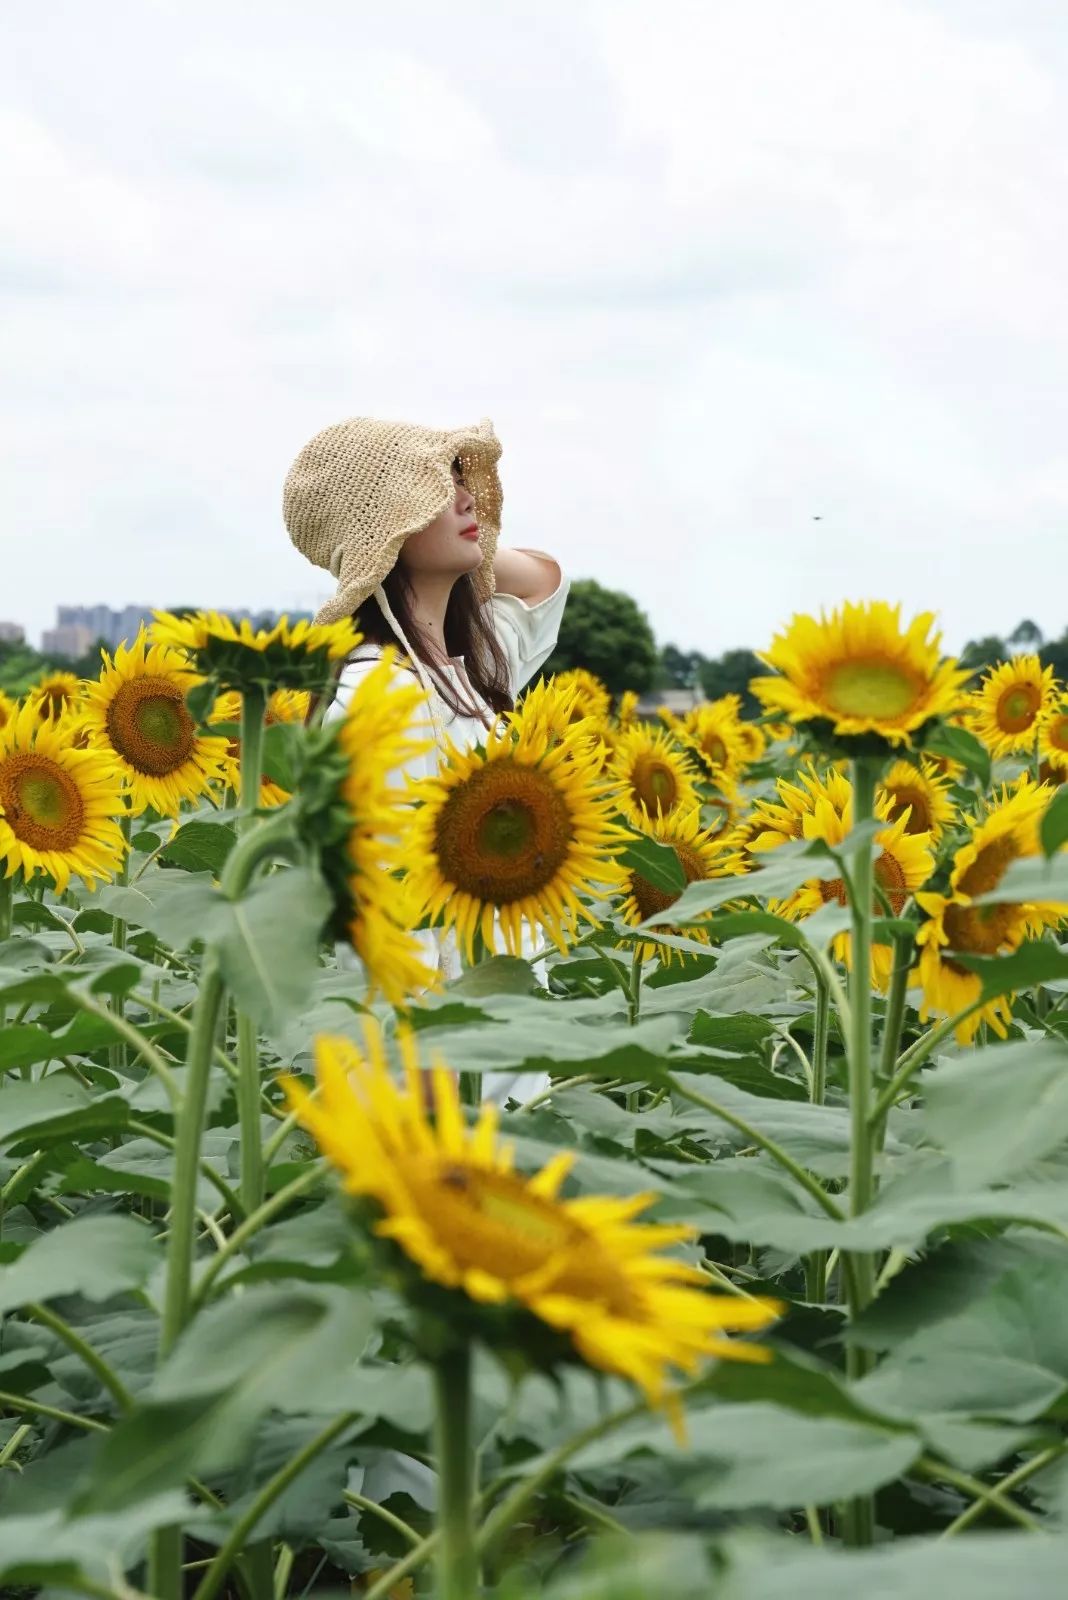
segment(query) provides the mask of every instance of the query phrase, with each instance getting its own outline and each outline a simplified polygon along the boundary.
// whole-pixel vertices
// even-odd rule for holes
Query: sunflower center
[[[891,792],[891,806],[888,816],[889,821],[896,822],[908,808],[912,808],[905,828],[906,833],[913,834],[930,831],[931,825],[930,810],[926,796],[917,788],[898,785]]]
[[[1019,856],[1019,848],[1014,834],[1010,833],[993,839],[980,848],[974,862],[969,865],[960,878],[958,887],[961,892],[973,898],[992,891],[996,888],[1009,864]]]
[[[949,949],[959,953],[984,956],[993,956],[1014,944],[1021,924],[1021,908],[1010,904],[975,907],[964,906],[954,903],[947,907],[944,916],[944,925],[949,941]],[[958,973],[967,972],[944,953],[942,958]]]
[[[718,767],[726,765],[728,754],[726,743],[718,734],[710,733],[703,738],[701,747],[706,759],[711,766]]]
[[[632,873],[630,884],[631,893],[643,920],[667,909],[678,899],[681,892],[669,893],[656,887],[639,873]],[[682,869],[687,884],[703,879],[707,874],[699,853],[686,842],[672,841],[671,846]]]
[[[22,751],[10,756],[0,764],[0,808],[5,820],[19,840],[37,850],[62,850],[72,848],[81,837],[84,818],[84,806],[80,790],[70,773],[50,759],[35,752]]]
[[[183,686],[160,677],[141,677],[122,683],[108,708],[107,717],[108,737],[114,749],[140,773],[155,776],[167,775],[181,768],[193,752],[195,741],[195,724],[185,704]]]
[[[1023,683],[1013,685],[1004,691],[998,701],[996,713],[997,724],[1004,732],[1018,734],[1027,731],[1033,724],[1041,705],[1041,692],[1034,684]]]
[[[620,1314],[634,1313],[634,1296],[618,1267],[587,1230],[556,1203],[531,1193],[525,1182],[508,1174],[487,1172],[455,1162],[443,1163],[431,1179],[426,1201],[432,1210],[426,1219],[438,1241],[464,1270],[478,1269],[508,1284],[534,1273],[545,1275],[545,1291],[579,1295],[585,1300],[605,1303]]]
[[[898,916],[906,901],[908,892],[902,867],[895,857],[884,850],[874,863],[874,877],[890,905],[894,916]],[[820,896],[823,903],[848,904],[844,880],[840,878],[819,881]],[[878,915],[882,910],[880,903],[873,897],[873,911]]]
[[[435,831],[436,851],[443,875],[460,890],[480,900],[501,906],[537,893],[550,883],[567,857],[573,836],[572,818],[566,802],[547,773],[506,760],[486,764],[452,792],[441,811]]]
[[[1049,745],[1053,748],[1068,753],[1068,714],[1060,714],[1051,720],[1047,733]]]
[[[636,760],[631,776],[631,790],[634,797],[651,815],[667,815],[674,807],[678,798],[678,781],[668,762],[647,755]]]
[[[831,668],[824,682],[824,698],[838,715],[860,718],[891,718],[903,715],[913,707],[919,695],[919,686],[911,674],[900,664],[880,657],[865,659],[852,659],[840,662]]]

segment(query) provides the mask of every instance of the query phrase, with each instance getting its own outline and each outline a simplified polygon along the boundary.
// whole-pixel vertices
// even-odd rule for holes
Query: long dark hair
[[[444,646],[450,656],[463,656],[467,678],[478,696],[497,713],[513,709],[513,701],[509,686],[507,661],[484,608],[476,597],[471,573],[464,573],[453,584],[444,619]],[[413,591],[400,560],[385,579],[382,586],[391,609],[409,644],[410,651],[430,670],[436,688],[454,715],[478,715],[477,709],[459,698],[448,675],[434,670],[436,664],[412,615]],[[374,595],[369,596],[352,615],[365,640],[378,645],[397,644],[397,640]],[[353,659],[360,659],[361,645]]]

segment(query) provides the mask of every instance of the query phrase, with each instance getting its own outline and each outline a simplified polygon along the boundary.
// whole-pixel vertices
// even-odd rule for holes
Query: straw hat
[[[335,622],[351,614],[382,583],[395,564],[407,536],[426,527],[451,504],[455,491],[450,465],[459,456],[465,481],[474,499],[484,560],[474,574],[476,595],[486,601],[494,592],[493,563],[500,527],[502,492],[496,465],[502,449],[489,418],[470,428],[445,430],[360,417],[326,427],[304,446],[286,475],[282,513],[292,542],[311,562],[331,572],[338,580],[337,594],[317,612],[317,623]]]

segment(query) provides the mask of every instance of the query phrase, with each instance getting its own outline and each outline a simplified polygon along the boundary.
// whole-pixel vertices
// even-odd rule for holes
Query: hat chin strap
[[[440,749],[445,750],[447,743],[447,737],[436,708],[436,695],[437,681],[429,668],[420,659],[411,646],[400,623],[391,607],[383,585],[379,584],[373,594],[387,623],[403,649],[426,695],[436,742]]]

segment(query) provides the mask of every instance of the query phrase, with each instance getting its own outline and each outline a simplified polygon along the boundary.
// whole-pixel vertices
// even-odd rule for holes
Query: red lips
[[[472,524],[460,530],[460,536],[465,538],[478,540],[478,528],[477,524]]]

